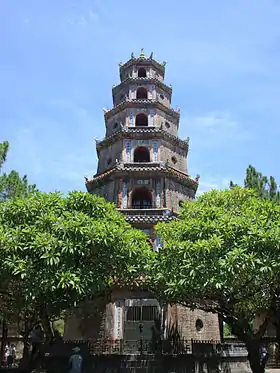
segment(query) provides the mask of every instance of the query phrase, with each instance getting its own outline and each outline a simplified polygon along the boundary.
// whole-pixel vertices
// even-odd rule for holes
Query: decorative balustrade
[[[144,208],[146,207],[141,208],[135,207],[136,208],[126,209],[120,209],[120,210],[123,214],[132,216],[133,215],[140,215],[159,216],[170,216],[174,214],[169,210],[167,209],[159,209],[151,207],[152,208]]]
[[[158,354],[175,355],[192,354],[191,341],[187,340],[181,340],[177,342],[166,340],[156,341],[158,342],[154,343],[150,340],[109,340],[101,339],[99,340],[90,340],[88,343],[88,350],[90,355],[111,355],[118,354],[116,355],[145,354]]]

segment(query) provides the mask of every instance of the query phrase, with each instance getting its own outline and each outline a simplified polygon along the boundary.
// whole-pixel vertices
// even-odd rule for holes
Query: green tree
[[[278,291],[280,234],[280,206],[269,200],[258,198],[255,191],[237,187],[231,190],[223,191],[213,191],[204,194],[194,201],[185,203],[178,220],[168,224],[162,223],[158,225],[157,229],[163,240],[164,246],[152,270],[151,277],[151,286],[155,293],[167,301],[179,303],[194,308],[198,308],[219,314],[224,322],[230,327],[232,333],[245,343],[248,350],[249,359],[252,371],[258,373],[263,371],[260,365],[259,352],[260,344],[275,306]],[[265,315],[263,323],[255,331],[251,322],[259,311]]]
[[[6,160],[9,149],[9,143],[7,141],[3,141],[5,142],[0,143],[0,172],[1,170],[3,165]]]
[[[153,254],[146,240],[146,235],[142,232],[132,228],[121,214],[116,211],[114,205],[107,202],[103,199],[83,192],[73,192],[64,197],[57,193],[43,194],[37,192],[31,194],[25,198],[16,198],[0,204],[0,264],[10,281],[7,288],[9,292],[6,305],[18,311],[21,319],[29,329],[25,331],[26,339],[33,325],[39,321],[43,324],[45,333],[51,339],[50,321],[60,316],[61,311],[73,307],[85,299],[97,297],[107,291],[116,282],[119,286],[128,282],[132,285],[137,279]]]
[[[13,170],[9,173],[2,173],[2,169],[4,164],[7,159],[9,148],[9,142],[5,141],[0,144],[0,202],[6,200],[13,198],[22,196],[23,197],[34,191],[37,187],[34,185],[30,185],[26,175],[21,178],[17,171]],[[2,319],[3,324],[1,328],[3,332],[2,335],[0,354],[0,360],[1,362],[3,357],[4,351],[5,342],[7,335],[8,330],[7,327],[7,321],[6,323],[7,316],[2,307],[2,312],[0,309],[0,315]],[[0,273],[0,284],[1,282],[0,294],[6,293],[3,288],[4,278],[3,268],[1,268]]]
[[[9,149],[9,142],[5,141],[0,144],[0,200],[6,200],[11,198],[20,197],[24,197],[30,193],[36,190],[36,185],[31,185],[28,183],[28,179],[26,175],[21,178],[17,171],[13,170],[9,173],[1,173],[1,171],[5,162],[6,161]]]
[[[250,189],[254,189],[257,193],[260,198],[265,198],[269,200],[275,201],[276,203],[280,203],[280,192],[277,184],[274,177],[270,176],[269,178],[256,170],[251,164],[246,170],[246,176],[244,182],[244,187]],[[277,302],[279,305],[278,307],[276,307],[274,316],[271,321],[275,328],[277,341],[280,347],[280,306],[280,302]],[[230,188],[238,186],[231,181],[230,184]],[[280,351],[278,351],[278,360],[280,356]]]
[[[256,190],[259,196],[263,198],[267,198],[268,199],[280,203],[280,192],[277,184],[274,177],[270,176],[269,178],[263,175],[259,172],[250,164],[246,170],[246,177],[244,181],[244,187],[248,189],[252,189]],[[230,188],[237,186],[236,184],[231,181],[230,184]]]

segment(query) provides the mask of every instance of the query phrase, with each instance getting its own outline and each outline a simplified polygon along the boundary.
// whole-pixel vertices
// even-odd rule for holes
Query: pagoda
[[[152,54],[147,58],[142,49],[140,56],[136,57],[132,54],[128,62],[119,64],[120,84],[112,88],[113,108],[109,110],[104,109],[106,132],[105,138],[96,142],[98,161],[97,173],[90,179],[86,177],[86,188],[90,193],[102,196],[109,201],[115,203],[116,207],[134,227],[140,229],[146,233],[155,251],[160,249],[161,241],[156,235],[153,228],[157,222],[174,220],[183,201],[194,199],[198,186],[199,176],[192,178],[188,175],[187,161],[189,138],[183,140],[178,137],[180,110],[171,108],[172,88],[164,83],[166,63],[156,61]],[[112,297],[103,312],[103,323],[98,335],[104,338],[131,340],[138,340],[140,331],[142,338],[147,339],[151,338],[151,330],[156,319],[160,321],[165,334],[173,327],[182,338],[216,340],[220,339],[218,320],[215,315],[196,310],[192,311],[182,306],[169,306],[163,309],[149,293],[142,290],[120,290],[112,293]],[[68,318],[65,339],[85,339],[95,337],[97,325],[92,318],[86,318],[86,326],[79,328],[79,316]]]

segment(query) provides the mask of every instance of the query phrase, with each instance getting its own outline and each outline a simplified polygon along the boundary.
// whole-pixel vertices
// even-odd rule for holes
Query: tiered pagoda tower
[[[113,87],[113,101],[114,107],[110,110],[105,110],[106,137],[101,141],[97,141],[98,167],[97,174],[91,179],[86,181],[86,185],[89,192],[103,196],[108,200],[115,203],[117,208],[127,216],[127,220],[136,227],[143,230],[151,237],[154,247],[158,247],[160,243],[154,236],[153,227],[157,222],[171,219],[178,212],[181,202],[187,199],[194,199],[198,184],[198,179],[189,178],[186,159],[188,153],[189,139],[183,140],[178,138],[180,110],[171,109],[172,88],[164,83],[165,63],[160,63],[154,60],[152,56],[146,58],[142,50],[140,57],[136,58],[132,55],[130,60],[124,64],[120,64],[120,84]]]
[[[98,158],[98,171],[92,179],[85,179],[88,192],[101,196],[114,203],[119,211],[126,215],[127,220],[135,227],[144,231],[148,236],[155,250],[160,248],[160,238],[155,236],[153,226],[160,221],[168,221],[175,218],[181,204],[185,200],[194,199],[198,185],[198,175],[194,180],[188,175],[187,162],[189,139],[181,140],[178,136],[180,110],[171,109],[172,88],[164,83],[165,71],[165,62],[160,63],[155,60],[152,53],[148,58],[141,49],[141,54],[137,58],[132,54],[130,60],[120,66],[120,84],[112,87],[113,108],[109,110],[104,109],[106,135],[104,139],[96,143]],[[175,306],[162,310],[157,302],[150,294],[139,291],[114,292],[112,302],[106,308],[102,336],[115,339],[134,340],[139,338],[139,322],[143,327],[142,331],[144,338],[149,339],[155,318],[161,317],[162,328],[175,328],[185,339],[220,339],[217,316],[199,311],[191,311],[183,307]],[[88,324],[85,328],[87,336],[77,330],[78,320],[73,318],[67,329],[66,339],[75,339],[92,337],[93,326]]]

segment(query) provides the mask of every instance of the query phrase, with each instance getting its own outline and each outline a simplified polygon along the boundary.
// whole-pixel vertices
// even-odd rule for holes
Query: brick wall
[[[167,178],[165,180],[165,193],[166,207],[172,209],[173,207],[175,211],[179,211],[179,207],[180,201],[184,201],[195,197],[195,194],[193,190],[171,179]]]
[[[107,201],[115,203],[117,202],[118,184],[118,183],[113,181],[109,181],[97,188],[91,190],[91,193],[97,195],[98,195],[106,199]]]

